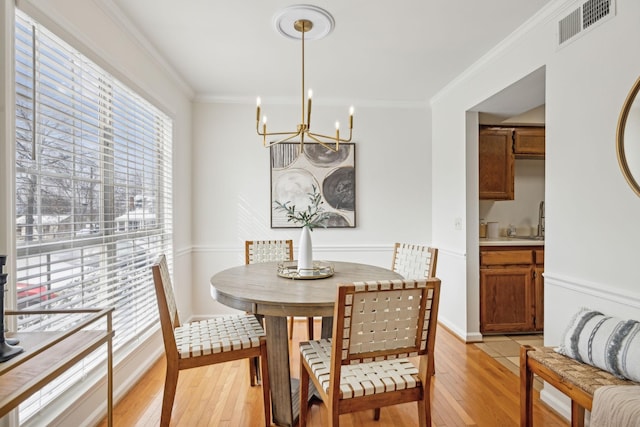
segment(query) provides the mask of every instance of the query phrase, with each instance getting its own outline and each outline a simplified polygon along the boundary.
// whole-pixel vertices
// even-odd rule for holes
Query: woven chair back
[[[440,283],[439,279],[377,281],[362,282],[338,286],[338,296],[334,318],[334,348],[342,364],[349,364],[377,359],[418,356],[432,352],[435,334]]]
[[[157,291],[161,289],[161,293],[155,292],[165,301],[167,306],[163,307],[159,300],[160,310],[166,311],[166,314],[170,320],[171,328],[174,329],[179,326],[178,313],[168,265],[166,260],[166,256],[162,253],[159,257],[154,266],[154,281]],[[157,274],[160,277],[155,277]]]
[[[392,271],[399,273],[406,279],[419,279],[435,277],[437,262],[437,248],[433,248],[425,246],[405,243],[396,243],[392,263]]]
[[[293,260],[293,244],[292,240],[260,240],[256,241],[245,241],[245,263],[250,264],[277,261],[289,261]]]

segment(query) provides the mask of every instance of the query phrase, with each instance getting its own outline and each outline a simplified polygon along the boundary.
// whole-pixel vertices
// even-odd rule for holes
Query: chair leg
[[[294,318],[293,316],[288,318],[289,328],[289,339],[291,340],[293,337],[294,322]]]
[[[169,426],[176,392],[179,372],[178,369],[173,367],[168,360],[167,366],[161,414],[160,426],[165,427]]]
[[[313,317],[309,317],[307,318],[308,338],[309,340],[313,340],[314,332],[314,319]]]
[[[584,415],[585,409],[578,404],[572,400],[571,403],[571,427],[584,427]]]
[[[520,351],[520,427],[533,427],[533,373],[529,368],[527,359],[528,357],[527,352],[531,348],[528,346],[521,346]]]
[[[428,372],[432,373],[431,374],[430,376],[431,376],[435,375],[435,361],[434,354],[429,354],[427,355],[428,359],[428,364],[429,364],[428,368]]]
[[[254,357],[249,359],[250,385],[253,386],[259,385],[261,381],[260,368],[260,361],[258,357]],[[255,318],[259,321],[264,328],[264,315],[254,314]]]
[[[268,374],[267,349],[265,339],[261,344],[261,358],[260,364],[262,372],[262,379],[263,401],[264,406],[265,426],[268,427],[271,425],[271,411],[270,390],[270,386]]]
[[[329,411],[329,427],[339,427],[340,423],[339,418],[339,414],[336,409],[331,406],[333,405],[328,405],[327,407]]]
[[[260,360],[257,356],[248,360],[249,364],[250,378],[250,385],[253,386],[259,385],[261,383],[260,366]]]
[[[433,375],[435,375],[435,352],[434,354],[430,354],[429,356],[432,360],[433,365],[432,374]]]
[[[420,358],[419,367],[419,374],[422,390],[422,399],[417,401],[418,411],[418,419],[420,427],[431,427],[431,385],[433,374],[434,365],[432,355],[429,354]]]
[[[374,411],[374,419],[375,421],[379,421],[380,418],[381,410],[380,408],[375,408]]]
[[[305,427],[307,419],[308,409],[309,401],[308,403],[309,381],[309,374],[306,368],[306,364],[302,355],[300,357],[300,392],[299,390],[300,399],[299,427]]]
[[[417,402],[418,409],[419,427],[431,427],[431,389],[430,384],[431,376],[429,376],[426,383],[422,385],[424,389],[423,394],[423,398]]]

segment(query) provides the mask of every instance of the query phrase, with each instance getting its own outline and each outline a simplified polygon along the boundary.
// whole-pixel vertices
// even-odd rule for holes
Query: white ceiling
[[[368,103],[424,103],[457,76],[547,4],[549,0],[322,0],[313,4],[330,12],[335,19],[335,30],[324,39],[306,42],[306,84],[314,90],[314,102],[359,104]],[[292,2],[284,0],[101,0],[120,13],[175,71],[200,98],[248,101],[260,95],[264,103],[301,98],[301,42],[284,38],[274,30],[273,16]]]

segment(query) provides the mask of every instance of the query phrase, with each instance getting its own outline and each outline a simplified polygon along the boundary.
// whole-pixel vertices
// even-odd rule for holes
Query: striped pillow
[[[559,353],[579,361],[607,371],[619,377],[640,382],[640,322],[633,320],[624,320],[606,315],[583,307],[572,319],[562,339],[561,345],[555,350]]]

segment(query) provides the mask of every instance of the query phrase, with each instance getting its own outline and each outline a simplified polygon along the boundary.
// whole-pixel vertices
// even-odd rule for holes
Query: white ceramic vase
[[[299,242],[298,265],[298,273],[301,275],[312,275],[313,263],[312,243],[311,236],[311,230],[308,226],[304,226],[301,231],[300,244]]]

